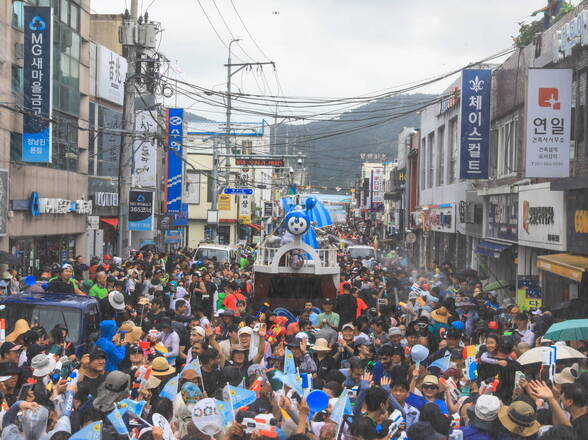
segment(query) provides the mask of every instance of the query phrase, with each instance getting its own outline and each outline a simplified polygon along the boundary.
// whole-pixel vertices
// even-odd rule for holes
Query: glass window
[[[24,12],[24,0],[12,0],[12,26],[19,29],[23,29]]]
[[[63,23],[67,23],[69,22],[68,17],[69,13],[69,9],[68,0],[61,0],[60,9],[60,19]]]
[[[437,161],[438,159],[437,180],[437,186],[442,186],[445,182],[444,178],[445,170],[445,158],[444,131],[444,127],[440,127],[438,130],[437,139],[438,144],[437,148],[438,154]]]
[[[22,161],[22,135],[19,133],[14,133],[10,132],[10,161]]]
[[[70,27],[75,30],[78,30],[79,18],[79,7],[72,3],[70,3]]]
[[[22,94],[23,90],[23,69],[15,65],[12,65],[12,69],[11,88],[13,92],[17,93]]]
[[[71,35],[71,56],[75,58],[75,59],[79,59],[80,53],[80,37],[78,33],[72,32]]]

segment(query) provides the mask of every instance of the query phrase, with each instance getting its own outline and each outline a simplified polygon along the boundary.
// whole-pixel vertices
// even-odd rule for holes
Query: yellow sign
[[[242,224],[248,225],[251,224],[251,217],[249,216],[239,216],[239,223]]]
[[[517,290],[517,304],[522,310],[527,311],[531,309],[538,309],[542,307],[542,298],[531,298],[527,297],[526,292],[526,288],[521,288]]]
[[[217,203],[217,207],[219,211],[230,211],[231,209],[231,195],[223,194],[219,194],[218,196]]]

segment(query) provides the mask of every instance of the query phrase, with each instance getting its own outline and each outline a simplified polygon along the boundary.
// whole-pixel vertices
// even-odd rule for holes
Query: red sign
[[[235,159],[236,165],[243,166],[265,166],[284,167],[284,159],[240,159]]]

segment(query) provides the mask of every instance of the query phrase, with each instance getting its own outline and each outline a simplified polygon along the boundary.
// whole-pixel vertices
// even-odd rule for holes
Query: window
[[[110,133],[99,132],[97,140],[97,175],[101,176],[118,177],[119,171],[119,160],[122,141],[122,136]],[[98,106],[98,126],[108,129],[122,129],[122,113],[107,108],[102,106]]]
[[[52,168],[60,169],[70,171],[78,171],[78,119],[74,118],[61,113],[55,112],[53,116],[56,121],[52,125],[52,163],[46,165]]]
[[[10,132],[10,161],[22,161],[22,134]]]
[[[191,204],[200,204],[200,173],[196,171],[191,169],[187,169],[185,174],[185,178],[183,198],[184,203]]]
[[[435,142],[435,138],[434,131],[428,135],[428,154],[427,163],[428,169],[427,184],[428,188],[433,188],[434,167],[434,163],[433,161],[434,157],[433,153]]]
[[[21,95],[23,92],[23,85],[24,79],[23,72],[23,68],[13,64],[12,66],[11,89],[15,94]]]
[[[449,185],[457,181],[458,175],[457,165],[458,163],[459,146],[458,141],[459,141],[458,130],[458,118],[456,117],[449,122],[449,137],[448,141],[449,153],[449,160],[448,181]]]
[[[438,163],[437,178],[437,186],[441,186],[444,185],[445,179],[444,172],[445,174],[445,153],[444,148],[445,150],[444,140],[445,130],[444,125],[438,129],[437,134],[437,143],[438,141],[437,149],[438,155],[437,159]]]
[[[518,148],[518,116],[511,117],[498,124],[497,167],[498,167],[497,171],[498,177],[504,177],[516,174],[518,167],[518,157],[519,153]]]
[[[95,121],[96,117],[96,104],[91,102],[90,101],[89,108],[89,130],[88,161],[88,175],[95,176],[97,171],[96,168],[96,150],[97,140],[96,125]]]
[[[19,29],[23,30],[24,12],[24,0],[12,0],[12,26]]]
[[[241,155],[242,154],[247,155],[251,155],[252,153],[252,148],[253,142],[250,140],[243,140],[241,145],[242,145]]]

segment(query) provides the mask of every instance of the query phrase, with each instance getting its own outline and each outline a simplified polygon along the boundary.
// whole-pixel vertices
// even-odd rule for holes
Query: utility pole
[[[218,180],[219,173],[218,172],[218,165],[219,161],[218,152],[217,138],[216,135],[213,139],[213,156],[212,179],[212,183],[215,189],[213,194],[213,198],[211,204],[211,211],[217,211],[217,224],[214,224],[212,230],[212,240],[214,243],[218,243],[218,197],[220,193],[219,189]]]
[[[225,159],[225,186],[228,187],[230,182],[230,170],[231,166],[230,157],[232,152],[231,149],[231,112],[232,108],[231,77],[246,67],[269,65],[275,66],[275,62],[263,62],[241,63],[232,64],[231,59],[231,47],[233,43],[240,41],[240,39],[233,38],[228,45],[228,61],[225,67],[227,67],[227,90],[226,113],[226,126],[225,147],[227,156]],[[231,67],[239,67],[233,71]],[[238,236],[238,232],[236,232],[235,240]]]
[[[129,205],[129,195],[131,187],[133,151],[133,135],[135,128],[135,105],[137,48],[135,38],[137,30],[138,0],[131,0],[131,11],[126,10],[124,15],[121,36],[122,43],[126,51],[126,57],[128,61],[128,68],[125,83],[123,122],[125,134],[123,138],[119,167],[119,190],[118,227],[119,231],[118,238],[118,255],[124,260],[129,253],[130,245],[130,240],[128,227]]]

